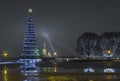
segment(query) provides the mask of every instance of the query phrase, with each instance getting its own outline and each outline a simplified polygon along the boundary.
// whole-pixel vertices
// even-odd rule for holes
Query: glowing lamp
[[[111,54],[111,50],[110,49],[106,51],[107,54]]]
[[[2,56],[7,58],[8,56],[8,52],[6,51],[4,51],[2,55]]]
[[[31,8],[27,10],[29,11],[27,12],[32,13],[32,9]]]
[[[4,57],[7,57],[9,55],[6,53],[4,53]]]
[[[56,52],[53,54],[56,55]]]
[[[58,53],[54,52],[54,56],[57,56],[57,54]]]

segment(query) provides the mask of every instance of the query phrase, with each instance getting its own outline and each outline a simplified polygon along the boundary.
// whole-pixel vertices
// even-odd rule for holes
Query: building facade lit
[[[43,46],[42,53],[42,58],[46,58],[47,57],[47,53],[46,42],[43,42]]]

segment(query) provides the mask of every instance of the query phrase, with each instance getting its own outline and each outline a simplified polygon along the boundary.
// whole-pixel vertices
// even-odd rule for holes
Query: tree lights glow
[[[100,36],[96,35],[98,34],[89,33],[85,33],[81,35],[77,42],[77,52],[82,53],[87,57],[91,57],[93,53],[94,55],[95,51],[99,52],[103,51],[102,52],[103,57],[111,58],[114,54],[117,48],[119,49],[118,43],[119,45],[120,41],[120,37],[119,34],[118,34],[114,32],[106,32]],[[99,50],[96,48],[99,47]]]
[[[119,42],[119,38],[117,34],[118,33],[111,32],[107,32],[103,34],[100,38],[100,46],[102,50],[103,54],[103,57],[108,57],[109,58],[113,56],[118,46]]]
[[[27,59],[40,59],[40,56],[37,44],[36,34],[33,22],[32,16],[33,15],[29,14],[27,24],[28,22],[27,27],[24,40],[22,53],[21,56],[21,60],[24,59],[24,60]],[[32,9],[28,9],[28,12],[31,13],[32,13]]]
[[[89,58],[89,57],[94,56],[94,52],[95,53],[98,40],[98,35],[94,33],[85,33],[81,35],[77,42],[77,48],[78,50],[83,52],[85,56]]]

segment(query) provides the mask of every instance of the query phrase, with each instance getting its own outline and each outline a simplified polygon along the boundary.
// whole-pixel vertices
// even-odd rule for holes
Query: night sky
[[[1,0],[0,3],[0,52],[2,53],[3,50],[8,50],[9,53],[13,56],[18,56],[21,54],[23,42],[24,37],[27,23],[28,14],[27,9],[31,8],[33,9],[33,13],[32,14],[36,31],[37,35],[39,49],[41,54],[42,43],[45,38],[42,33],[47,33],[53,45],[53,46],[58,53],[59,56],[68,56],[78,55],[75,51],[77,46],[76,47],[76,42],[80,35],[84,33],[85,32],[93,32],[101,35],[102,33],[112,31],[116,32],[120,30],[120,0]]]

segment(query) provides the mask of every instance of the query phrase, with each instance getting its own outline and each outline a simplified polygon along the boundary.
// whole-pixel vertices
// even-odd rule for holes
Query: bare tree
[[[78,40],[77,43],[77,49],[79,53],[81,50],[88,59],[93,56],[94,56],[94,52],[95,54],[97,44],[99,37],[96,33],[91,33],[87,32],[83,34],[82,34]]]
[[[103,57],[111,58],[114,54],[117,48],[119,42],[119,38],[117,33],[113,32],[108,32],[104,33],[102,36],[101,34],[100,41],[100,48],[102,49]]]

